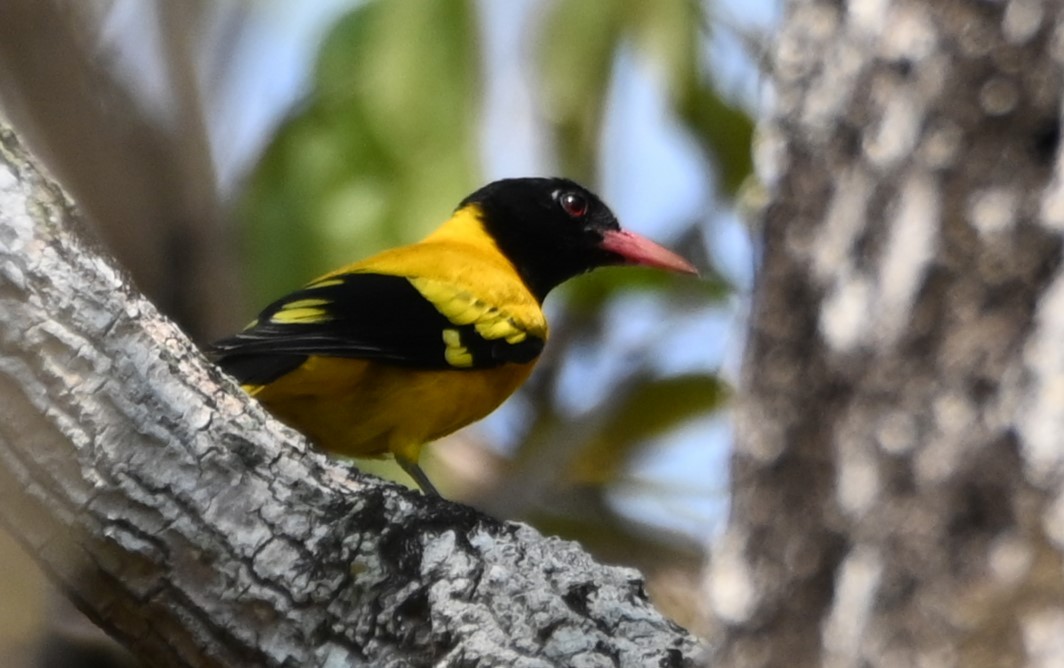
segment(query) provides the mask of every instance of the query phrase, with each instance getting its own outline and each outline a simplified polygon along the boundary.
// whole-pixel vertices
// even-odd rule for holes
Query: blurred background
[[[238,329],[270,301],[321,273],[389,246],[415,241],[437,226],[466,194],[492,179],[534,175],[567,175],[598,192],[626,226],[681,252],[703,270],[701,281],[633,269],[600,271],[573,281],[547,298],[552,340],[530,383],[486,421],[427,449],[422,463],[445,497],[579,541],[602,561],[636,566],[647,575],[650,594],[668,616],[698,632],[698,576],[705,547],[727,513],[727,401],[741,352],[744,311],[757,256],[737,209],[757,206],[757,187],[750,182],[753,111],[769,101],[760,72],[761,56],[780,11],[777,0],[479,0],[323,0],[295,3],[278,0],[6,0],[0,11],[0,104],[75,199],[92,229],[149,297],[201,344]],[[70,633],[25,557],[0,534],[0,560],[22,576],[0,579],[0,657],[31,657],[44,633]],[[409,483],[390,462],[357,462],[363,469]]]

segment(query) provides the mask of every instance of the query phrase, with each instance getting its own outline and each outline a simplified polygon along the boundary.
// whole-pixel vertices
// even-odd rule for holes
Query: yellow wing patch
[[[439,312],[456,325],[473,325],[479,335],[488,340],[504,339],[507,343],[516,344],[525,340],[530,333],[545,339],[546,331],[545,323],[541,318],[537,321],[526,323],[519,322],[513,315],[502,308],[491,305],[449,282],[422,277],[410,277],[409,281]]]
[[[337,277],[333,277],[333,273],[316,280],[307,285],[305,289],[314,289],[342,285],[344,281],[343,278]]]
[[[473,357],[469,350],[461,341],[461,336],[459,331],[455,329],[445,329],[442,333],[443,340],[446,346],[444,354],[446,362],[454,367],[465,368],[470,368],[473,364]]]
[[[270,321],[277,324],[313,324],[328,321],[331,317],[327,309],[321,308],[328,305],[330,301],[323,299],[310,298],[293,301],[285,304],[270,317]]]

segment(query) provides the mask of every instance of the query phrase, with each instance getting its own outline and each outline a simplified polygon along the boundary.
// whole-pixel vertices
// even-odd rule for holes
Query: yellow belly
[[[405,461],[416,462],[421,446],[482,418],[494,410],[528,377],[535,362],[520,365],[510,364],[491,369],[470,371],[450,370],[417,370],[362,360],[311,356],[303,365],[268,385],[246,388],[282,421],[302,432],[323,449],[346,456],[371,457],[392,453]]]

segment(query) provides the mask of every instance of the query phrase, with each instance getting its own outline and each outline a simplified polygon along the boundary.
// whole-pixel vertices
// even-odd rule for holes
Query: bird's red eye
[[[583,218],[587,214],[588,208],[588,202],[586,198],[575,192],[562,192],[557,197],[558,202],[567,215],[575,219]]]

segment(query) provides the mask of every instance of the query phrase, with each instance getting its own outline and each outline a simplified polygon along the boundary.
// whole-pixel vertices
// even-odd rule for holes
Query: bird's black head
[[[602,266],[618,264],[638,264],[695,274],[693,267],[680,257],[641,237],[622,230],[612,211],[593,193],[571,180],[560,178],[519,178],[496,181],[478,190],[461,202],[458,209],[474,204],[479,207],[484,228],[514,265],[532,292],[541,300],[557,285],[572,277]]]

